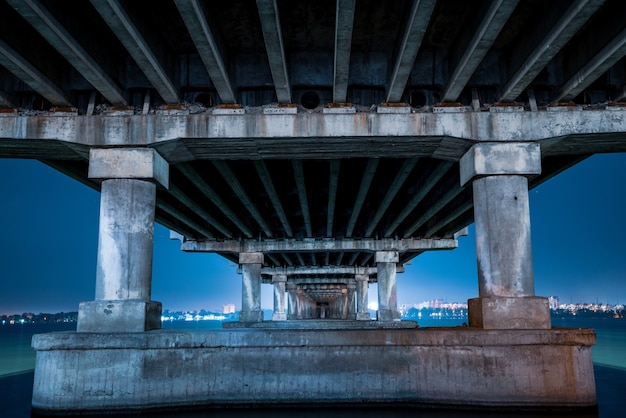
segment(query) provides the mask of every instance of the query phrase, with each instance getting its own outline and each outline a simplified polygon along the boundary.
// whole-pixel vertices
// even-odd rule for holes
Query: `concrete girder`
[[[271,176],[265,164],[262,160],[258,160],[253,162],[258,175],[261,180],[278,216],[281,223],[285,231],[287,237],[293,237],[293,232],[283,208],[280,199],[272,181]]]
[[[276,0],[257,0],[257,5],[267,52],[271,72],[275,87],[277,99],[279,103],[291,103],[291,90],[283,41],[278,8]]]
[[[203,4],[197,0],[175,0],[175,3],[187,28],[190,35],[222,102],[227,103],[236,103],[236,94],[232,86],[224,60],[218,46],[219,44],[207,20],[206,14]]]
[[[190,197],[177,187],[173,184],[169,186],[169,191],[172,196],[191,209],[206,222],[222,233],[226,236],[233,236],[232,232],[218,221],[212,216],[202,207],[198,204]]]
[[[540,72],[557,54],[565,45],[606,0],[577,0],[572,2],[568,9],[561,17],[551,30],[543,37],[541,42],[535,45],[532,51],[504,86],[500,95],[500,101],[506,102],[515,100]]]
[[[253,217],[268,237],[272,238],[272,232],[254,203],[250,198],[245,190],[235,175],[226,162],[216,160],[212,162],[227,183],[240,200],[244,206]]]
[[[457,241],[453,239],[416,239],[412,238],[402,239],[316,239],[310,238],[301,240],[290,239],[280,240],[262,240],[246,239],[242,240],[204,241],[187,240],[181,244],[181,250],[191,252],[227,252],[240,253],[257,252],[261,253],[278,252],[295,252],[300,259],[302,252],[348,251],[357,253],[361,252],[392,251],[404,252],[411,251],[452,249],[457,247]]]
[[[192,182],[196,188],[214,203],[243,233],[246,237],[251,238],[252,234],[248,227],[243,222],[235,213],[206,182],[189,164],[181,164],[175,167]]]
[[[436,2],[436,0],[413,0],[411,8],[392,72],[392,73],[387,85],[387,91],[386,102],[400,102],[408,79],[414,64]]]
[[[336,6],[335,36],[334,53],[334,69],[333,92],[333,103],[342,103],[346,102],[350,63],[350,56],[355,8],[355,0],[338,0]]]
[[[292,165],[297,188],[298,192],[299,201],[301,206],[303,219],[305,226],[307,237],[311,237],[313,236],[311,220],[309,207],[304,176],[303,168],[301,160],[292,160]]]
[[[478,26],[474,36],[465,48],[457,62],[455,64],[454,69],[442,96],[442,101],[447,102],[455,102],[478,66],[481,62],[495,41],[501,30],[513,12],[519,0],[499,0],[490,2],[489,7]]]
[[[353,252],[352,255],[349,260],[348,264],[349,266],[353,266],[355,265],[359,255],[360,255],[360,252],[356,251],[357,252]]]
[[[405,160],[397,174],[393,182],[387,191],[382,201],[378,204],[378,208],[374,217],[367,226],[365,236],[370,237],[384,214],[409,175],[417,163],[419,158],[416,157]]]
[[[281,265],[281,264],[278,259],[274,254],[268,253],[264,255],[271,260],[274,265]]]
[[[294,265],[293,261],[291,259],[287,253],[281,253],[281,255],[286,262],[289,267],[290,265],[290,267]],[[276,263],[276,265],[280,265],[283,263]],[[270,255],[269,253],[268,256]]]
[[[351,237],[357,220],[368,192],[379,162],[379,158],[372,158],[367,161],[367,166],[360,184],[359,190],[347,228],[346,236]]]
[[[128,105],[121,88],[107,73],[100,65],[44,6],[37,1],[29,0],[9,0],[8,2],[71,64],[77,71],[113,105]]]
[[[305,266],[306,264],[303,258],[301,253],[297,252],[296,255],[301,266]]]
[[[0,40],[0,65],[5,68],[29,86],[52,104],[56,106],[71,106],[72,104],[62,89],[29,62],[16,51],[2,40]]]
[[[578,71],[572,77],[566,81],[555,98],[555,102],[564,101],[568,101],[573,99],[595,81],[599,77],[626,55],[626,29],[624,29],[608,44],[601,50]]]
[[[169,104],[180,103],[178,90],[163,62],[164,58],[156,52],[162,49],[151,45],[138,28],[133,20],[128,14],[119,0],[90,0],[96,10],[115,34],[164,101]]]
[[[440,210],[449,203],[464,190],[462,187],[458,186],[450,189],[442,196],[440,197],[434,205],[430,206],[428,210],[424,213],[412,224],[404,231],[403,236],[406,238],[411,236],[415,231],[429,220],[432,216],[434,214]]]
[[[328,206],[327,213],[327,225],[326,236],[331,237],[333,236],[333,225],[337,191],[339,180],[340,160],[331,160],[330,163],[329,188]],[[325,263],[328,264],[328,261]]]
[[[377,267],[337,266],[316,267],[306,266],[304,267],[266,267],[262,268],[262,274],[271,276],[283,274],[289,277],[294,275],[301,276],[321,276],[344,275],[365,275],[372,276],[377,274]],[[397,273],[403,273],[405,269],[403,264],[397,264]],[[289,281],[305,280],[306,281],[316,279],[306,278],[307,279],[290,278]],[[352,280],[354,277],[350,279],[335,279],[338,280]]]
[[[8,93],[1,89],[0,90],[0,107],[12,108],[16,107],[14,99]]]
[[[161,199],[157,200],[156,207],[170,215],[176,219],[180,222],[193,229],[200,232],[202,234],[207,238],[212,238],[213,234],[205,227],[193,220],[188,216],[184,214],[170,204]]]
[[[425,179],[424,185],[411,199],[404,207],[401,213],[397,216],[392,224],[385,231],[384,236],[387,238],[393,235],[397,228],[409,215],[436,184],[448,171],[453,164],[450,162],[441,162],[432,172],[426,180]]]

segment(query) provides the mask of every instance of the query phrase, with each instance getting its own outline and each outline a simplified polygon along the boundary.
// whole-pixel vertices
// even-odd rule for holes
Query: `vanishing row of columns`
[[[469,325],[484,328],[551,328],[547,298],[535,297],[531,248],[528,194],[528,177],[541,173],[541,159],[539,145],[531,142],[483,142],[475,144],[460,160],[461,185],[472,185],[475,215],[479,297],[469,300]],[[168,188],[169,168],[167,163],[155,150],[147,148],[90,149],[89,178],[102,181],[95,300],[79,304],[78,332],[136,332],[160,328],[161,303],[151,300],[153,239],[157,187]],[[379,295],[378,321],[400,320],[397,307],[396,268],[398,253],[394,251],[376,252]],[[243,285],[241,320],[247,322],[261,321],[260,297],[262,253],[241,253],[240,258]],[[355,279],[357,306],[356,319],[364,319],[367,311],[367,288],[369,277],[356,275]],[[274,284],[276,303],[275,320],[286,319],[286,277],[276,276]]]

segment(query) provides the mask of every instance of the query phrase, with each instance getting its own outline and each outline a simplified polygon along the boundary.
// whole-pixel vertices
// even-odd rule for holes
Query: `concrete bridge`
[[[594,153],[626,151],[625,90],[626,21],[620,0],[530,1],[279,1],[271,0],[216,2],[194,0],[152,1],[92,0],[88,2],[0,0],[0,158],[35,158],[102,192],[95,299],[80,304],[78,332],[35,337],[37,355],[33,407],[41,412],[117,410],[229,404],[401,402],[474,406],[587,407],[596,403],[590,348],[594,341],[593,331],[552,329],[546,298],[535,296],[527,191]],[[215,252],[239,264],[243,279],[241,327],[213,334],[160,331],[160,303],[151,299],[153,221],[171,229],[185,251]],[[479,295],[469,301],[469,328],[429,330],[398,320],[396,274],[423,251],[455,249],[457,234],[472,222],[476,224]],[[260,285],[263,280],[275,284],[274,320],[264,324],[260,307]],[[373,322],[366,310],[368,283],[379,285],[379,310]]]

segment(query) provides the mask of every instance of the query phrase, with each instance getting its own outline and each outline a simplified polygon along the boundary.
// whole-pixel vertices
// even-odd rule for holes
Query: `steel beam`
[[[436,0],[413,0],[412,5],[391,76],[387,85],[387,102],[398,102],[400,101],[408,79],[411,72],[434,8]]]
[[[276,0],[257,0],[257,6],[259,14],[271,72],[275,87],[278,103],[291,103],[291,93],[286,60],[279,14]]]
[[[207,20],[203,4],[198,0],[175,0],[176,5],[187,28],[189,33],[222,102],[227,103],[236,103],[236,94],[232,86],[225,63],[219,48],[218,43],[211,29]]]
[[[171,104],[180,102],[178,91],[173,81],[163,63],[163,58],[158,55],[156,51],[161,50],[150,45],[133,20],[128,14],[119,0],[90,0],[92,4],[107,24],[115,34],[153,86],[165,102]]]

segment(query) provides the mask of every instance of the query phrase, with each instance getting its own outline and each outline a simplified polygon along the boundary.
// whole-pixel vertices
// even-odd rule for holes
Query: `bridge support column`
[[[297,307],[298,299],[297,292],[297,285],[288,281],[287,281],[286,285],[286,289],[288,297],[288,306],[287,319],[292,320],[297,319]]]
[[[531,244],[528,193],[528,180],[526,176],[540,174],[541,162],[539,145],[532,143],[480,143],[471,148],[460,161],[462,185],[472,181],[474,203],[479,289],[479,297],[468,301],[468,313],[470,325],[487,329],[549,329],[551,325],[547,298],[535,297]]]
[[[378,286],[378,305],[377,320],[382,321],[400,321],[400,312],[397,307],[396,266],[399,260],[398,252],[394,251],[376,251],[375,260],[377,264]]]
[[[274,286],[274,309],[272,317],[272,321],[284,321],[287,319],[286,310],[286,299],[285,288],[287,280],[286,275],[274,275],[272,278],[272,282]]]
[[[89,178],[102,180],[97,264],[95,301],[83,302],[79,305],[77,332],[140,332],[161,327],[161,302],[150,301],[151,292],[154,224],[157,181],[162,186],[168,187],[168,166],[161,156],[151,149],[92,149],[90,153]]]
[[[351,320],[356,320],[355,298],[356,282],[350,279],[347,284],[347,306],[346,319]]]
[[[241,267],[242,279],[242,307],[239,319],[240,322],[263,322],[263,313],[261,309],[261,271],[263,260],[263,253],[239,253],[239,263]]]
[[[370,315],[368,309],[368,298],[369,276],[368,274],[356,274],[355,277],[356,285],[357,307],[356,320],[371,320]]]

